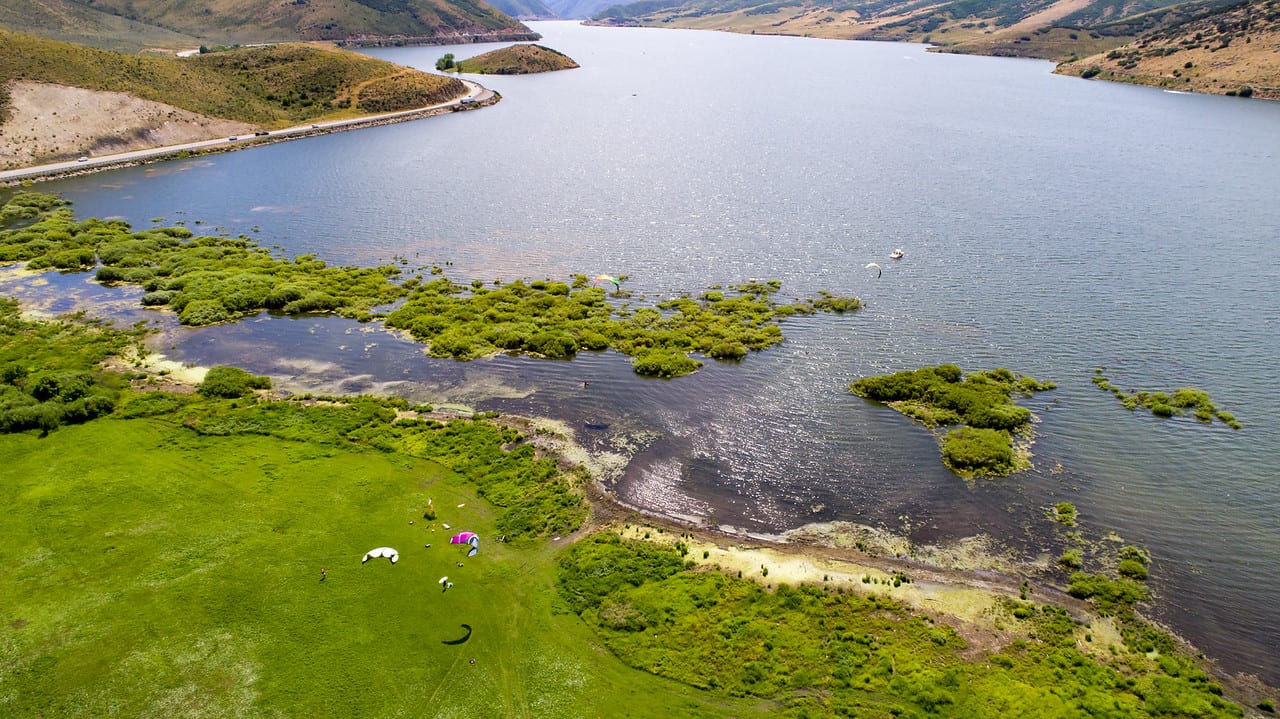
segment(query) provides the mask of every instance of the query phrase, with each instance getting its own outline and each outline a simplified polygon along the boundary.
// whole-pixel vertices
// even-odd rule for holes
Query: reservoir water
[[[923,46],[534,23],[546,43],[576,59],[582,69],[540,76],[476,78],[505,97],[489,109],[44,184],[74,201],[80,216],[120,216],[143,228],[156,216],[252,237],[288,252],[365,265],[406,257],[412,266],[440,263],[455,281],[626,274],[628,289],[651,300],[754,278],[782,279],[784,298],[827,290],[861,296],[868,306],[854,315],[787,319],[785,344],[735,364],[716,363],[677,381],[641,380],[621,355],[586,353],[570,363],[503,357],[463,364],[435,359],[377,327],[328,318],[258,318],[231,326],[168,332],[164,352],[187,363],[233,362],[300,391],[381,391],[564,420],[587,446],[632,457],[611,483],[621,500],[649,511],[765,534],[836,520],[879,526],[930,543],[989,533],[1023,558],[1054,557],[1062,547],[1043,511],[1055,501],[1073,501],[1091,540],[1113,533],[1151,549],[1159,616],[1229,668],[1280,682],[1280,395],[1280,103],[1181,94],[1054,76],[1047,62],[930,54]],[[943,362],[979,369],[1003,366],[1059,385],[1026,403],[1039,415],[1034,470],[969,486],[942,467],[933,436],[897,414],[847,393],[854,378]],[[1242,431],[1128,412],[1089,380],[1098,366],[1123,389],[1203,388],[1245,425]],[[50,307],[132,297],[68,276],[51,279]],[[466,58],[489,47],[388,48],[372,54],[423,69],[447,51]],[[882,278],[862,268],[871,260],[885,266]]]

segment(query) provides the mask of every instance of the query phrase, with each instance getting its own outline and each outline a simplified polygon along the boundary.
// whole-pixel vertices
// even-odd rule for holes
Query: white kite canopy
[[[394,548],[386,547],[379,547],[366,553],[362,559],[362,563],[366,562],[371,558],[379,558],[384,557],[388,558],[393,565],[398,561],[399,553]]]

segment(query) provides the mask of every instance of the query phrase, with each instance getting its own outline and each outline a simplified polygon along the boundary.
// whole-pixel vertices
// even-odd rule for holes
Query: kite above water
[[[614,284],[616,290],[620,290],[620,282],[616,277],[606,274],[602,274],[593,279],[592,285],[594,287],[598,286],[603,282],[610,282]]]
[[[866,269],[875,268],[877,271],[877,278],[881,277],[882,273],[882,269],[881,266],[874,262],[871,262],[864,266]]]
[[[479,543],[479,538],[476,533],[467,531],[454,535],[450,540],[450,544],[459,545],[469,545],[470,548],[467,554],[468,557],[473,556],[478,553]]]

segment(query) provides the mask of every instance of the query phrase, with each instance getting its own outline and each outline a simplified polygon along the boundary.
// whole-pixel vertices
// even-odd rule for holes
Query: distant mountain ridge
[[[557,13],[541,0],[490,0],[491,5],[510,16],[519,20],[545,20],[558,18]]]
[[[642,0],[633,4],[613,6],[593,16],[593,22],[604,24],[682,27],[831,38],[928,42],[954,51],[986,54],[1065,58],[1090,54],[1122,43],[1145,27],[1133,27],[1120,21],[1172,6],[1207,3],[1178,0],[943,0],[934,3],[927,0]],[[1045,38],[1054,27],[1063,32]]]
[[[0,0],[0,25],[16,30],[58,39],[121,49],[151,45],[170,48],[200,44],[241,44],[311,40],[343,40],[378,38],[408,38],[414,42],[453,41],[475,38],[534,39],[538,36],[517,20],[481,0],[182,0]]]
[[[1065,62],[1059,72],[1194,91],[1280,99],[1280,0],[943,0],[934,3],[927,0],[645,0],[600,11],[588,22],[592,24],[687,28],[847,39],[925,42],[942,52],[1046,58]]]
[[[603,11],[621,3],[616,0],[547,0],[548,6],[557,13],[559,17],[566,19],[585,19],[590,18]]]

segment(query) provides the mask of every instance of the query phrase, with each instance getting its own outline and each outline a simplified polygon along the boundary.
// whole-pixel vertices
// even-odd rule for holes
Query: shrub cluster
[[[779,714],[789,716],[1000,716],[1020,714],[1030,705],[1047,716],[1240,716],[1240,709],[1224,701],[1206,675],[1169,645],[1169,660],[1153,663],[1140,653],[1123,653],[1113,667],[1077,649],[1077,624],[1064,609],[1014,602],[1010,610],[1030,627],[1029,637],[966,661],[964,641],[949,627],[935,624],[887,598],[854,594],[807,585],[779,585],[771,591],[755,581],[685,565],[677,548],[598,535],[568,547],[559,560],[558,586],[563,603],[592,627],[605,645],[627,665],[718,694],[757,698],[775,703]],[[1130,623],[1135,643],[1159,643],[1163,653],[1168,638],[1152,628]]]
[[[81,423],[112,412],[127,379],[119,374],[103,371],[99,364],[106,358],[118,354],[138,340],[141,330],[126,332],[71,318],[50,322],[32,322],[21,319],[16,301],[4,299],[0,301],[0,433],[36,430],[47,432],[65,424]]]
[[[210,398],[232,399],[242,397],[251,393],[255,390],[261,390],[270,389],[271,385],[270,379],[265,376],[255,376],[240,368],[220,365],[211,368],[198,387],[198,392],[203,396]]]
[[[1010,397],[1015,393],[1026,395],[1055,388],[1054,384],[1015,374],[1004,368],[964,375],[960,368],[952,363],[937,366],[860,379],[850,385],[850,390],[861,397],[885,403],[928,427],[963,425],[947,432],[942,441],[943,462],[956,472],[968,476],[995,476],[1009,474],[1018,467],[1012,444],[1013,435],[1026,429],[1031,419],[1030,411],[1013,403]]]
[[[1134,410],[1141,407],[1150,411],[1153,416],[1164,418],[1183,416],[1189,413],[1200,423],[1211,424],[1215,418],[1235,430],[1240,430],[1243,426],[1230,411],[1219,410],[1206,391],[1191,387],[1176,388],[1172,393],[1144,391],[1133,391],[1125,392],[1115,385],[1104,375],[1106,367],[1097,367],[1091,380],[1099,389],[1109,392],[1127,409]]]
[[[589,287],[586,276],[578,276],[572,285],[550,281],[516,281],[488,289],[480,282],[466,288],[443,277],[416,286],[405,303],[385,319],[388,326],[406,330],[417,340],[428,343],[431,355],[466,360],[501,352],[523,353],[553,359],[568,359],[583,350],[594,351],[612,349],[634,357],[633,366],[638,374],[667,378],[685,375],[697,370],[702,363],[688,355],[694,351],[716,359],[741,360],[748,352],[763,350],[783,340],[778,321],[794,312],[793,305],[779,305],[771,299],[781,283],[748,283],[728,292],[709,291],[696,300],[686,295],[634,310],[627,305],[615,308],[601,287]],[[841,311],[857,308],[857,298],[840,298],[826,294],[804,307]]]
[[[276,257],[246,238],[196,237],[185,227],[152,228],[134,233],[125,221],[90,219],[77,223],[71,210],[43,195],[28,193],[17,196],[4,207],[43,207],[36,222],[25,227],[0,231],[0,261],[26,261],[31,269],[86,270],[101,262],[95,278],[104,284],[125,283],[143,286],[142,304],[153,307],[167,306],[178,314],[180,323],[193,326],[210,325],[270,310],[292,315],[325,312],[367,320],[373,307],[399,299],[408,289],[392,282],[400,270],[390,266],[376,268],[330,267],[310,254],[290,259]]]

